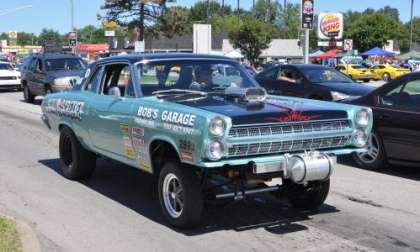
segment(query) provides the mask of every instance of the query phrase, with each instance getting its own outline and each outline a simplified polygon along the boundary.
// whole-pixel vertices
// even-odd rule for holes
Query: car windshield
[[[205,61],[183,60],[171,61],[155,62],[144,64],[138,64],[138,68],[140,79],[140,86],[144,96],[149,96],[158,93],[175,91],[176,93],[183,92],[206,93],[213,92],[224,92],[225,89],[230,87],[239,88],[259,87],[257,83],[250,76],[244,68],[237,63],[228,61],[213,61],[209,60]]]
[[[46,66],[46,70],[49,71],[69,70],[82,70],[86,68],[86,66],[83,61],[77,58],[59,58],[55,59],[49,59],[45,60]]]
[[[13,70],[13,68],[11,64],[3,63],[4,64],[0,64],[0,70]]]
[[[330,82],[351,83],[354,81],[348,77],[340,72],[332,68],[306,68],[308,69],[303,69],[302,72],[307,79],[311,82],[316,83]]]

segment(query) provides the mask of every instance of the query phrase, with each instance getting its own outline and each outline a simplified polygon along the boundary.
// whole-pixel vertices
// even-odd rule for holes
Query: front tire
[[[300,210],[315,210],[321,206],[325,201],[329,193],[330,183],[330,179],[323,181],[319,181],[309,182],[307,185],[297,184],[287,179],[285,182],[286,191],[289,202],[296,208]]]
[[[82,180],[90,178],[93,172],[96,165],[96,155],[93,153],[83,148],[83,147],[71,129],[65,126],[60,132],[59,147],[60,161],[61,167],[64,177],[65,177],[71,180]]]
[[[186,167],[175,161],[171,161],[164,164],[159,176],[158,190],[161,209],[165,217],[171,225],[180,228],[188,228],[196,226],[200,223],[203,207],[203,199],[201,187],[196,173],[192,170],[193,168]]]
[[[372,170],[381,170],[386,168],[387,164],[386,159],[386,155],[383,146],[382,140],[378,134],[374,131],[373,131],[369,140],[368,147],[368,151],[364,153],[358,153],[353,154],[353,158],[357,165],[361,168]]]

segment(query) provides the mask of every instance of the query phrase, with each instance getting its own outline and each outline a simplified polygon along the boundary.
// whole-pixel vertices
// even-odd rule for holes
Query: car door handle
[[[389,115],[381,115],[380,114],[379,119],[383,119],[386,120],[391,119],[391,116]]]

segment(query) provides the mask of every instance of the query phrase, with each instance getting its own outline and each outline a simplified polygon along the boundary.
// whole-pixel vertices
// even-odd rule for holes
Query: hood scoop
[[[226,101],[227,100],[229,100],[234,102],[237,103],[249,105],[261,105],[266,100],[267,94],[264,88],[235,88],[231,87],[226,89],[224,93]]]

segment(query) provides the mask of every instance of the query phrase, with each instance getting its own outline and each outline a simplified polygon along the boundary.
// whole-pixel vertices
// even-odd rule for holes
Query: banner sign
[[[340,13],[320,13],[318,17],[318,38],[321,39],[335,39],[337,40],[342,38],[343,34],[343,15]]]
[[[301,5],[301,28],[304,29],[313,29],[314,13],[314,0],[302,0]]]
[[[351,51],[353,48],[353,40],[351,39],[345,39],[344,42],[344,50],[347,51]]]

